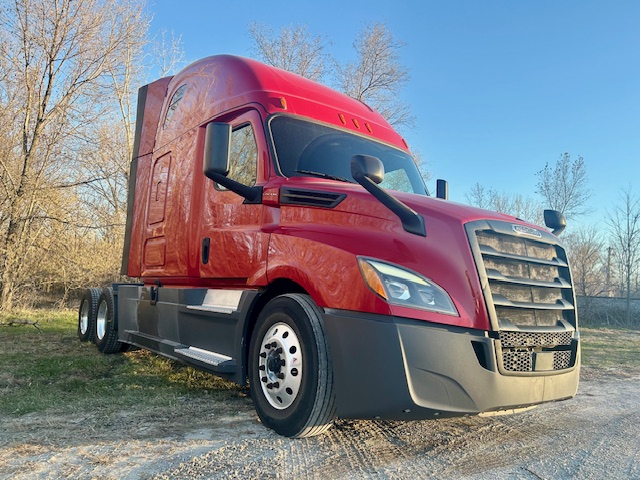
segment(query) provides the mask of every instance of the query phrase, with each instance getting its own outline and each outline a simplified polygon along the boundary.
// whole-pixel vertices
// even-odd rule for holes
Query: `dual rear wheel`
[[[115,322],[115,306],[113,289],[109,287],[104,288],[88,288],[83,295],[80,306],[78,316],[78,336],[81,341],[93,341],[100,351],[107,354],[121,352],[126,348],[126,345],[118,341],[117,330]]]
[[[83,295],[79,309],[78,316],[78,325],[77,334],[81,342],[93,341],[95,337],[96,316],[97,312],[99,298],[102,290],[98,288],[88,288]]]
[[[252,335],[248,358],[248,366],[251,395],[258,414],[263,424],[284,436],[296,438],[309,437],[323,433],[331,426],[336,414],[333,373],[321,311],[309,296],[298,293],[281,295],[271,300],[260,313]],[[126,349],[127,345],[118,341],[113,288],[91,288],[86,290],[82,298],[78,315],[78,336],[81,341],[93,341],[102,353],[117,353]]]

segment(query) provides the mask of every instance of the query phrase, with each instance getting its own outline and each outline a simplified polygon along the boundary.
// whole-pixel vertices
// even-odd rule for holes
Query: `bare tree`
[[[585,297],[598,296],[603,294],[607,291],[606,278],[606,265],[604,259],[604,242],[601,231],[594,227],[580,227],[563,237],[572,267],[573,278],[576,294]]]
[[[297,74],[314,81],[321,81],[324,75],[329,56],[324,53],[326,42],[321,36],[312,36],[306,26],[286,26],[281,29],[279,35],[274,33],[270,27],[262,23],[253,22],[249,27],[249,33],[254,43],[253,54],[260,60],[268,64]]]
[[[544,168],[536,174],[538,178],[537,187],[537,193],[541,195],[549,208],[560,211],[568,220],[589,212],[587,203],[591,195],[591,190],[588,185],[588,177],[584,159],[580,156],[576,159],[572,160],[569,153],[563,153],[553,166],[546,163]]]
[[[105,87],[108,98],[112,100],[108,109],[95,124],[91,140],[77,156],[81,166],[80,170],[90,181],[79,186],[79,192],[82,196],[90,216],[85,223],[101,229],[101,233],[108,242],[121,244],[126,214],[126,208],[129,167],[133,152],[136,96],[138,88],[143,82],[149,66],[145,65],[144,48],[148,43],[146,32],[149,21],[142,9],[131,13],[138,15],[131,24],[145,27],[132,30],[123,42],[118,55],[111,56],[106,60],[104,69]],[[152,41],[153,51],[152,59],[164,75],[181,57],[179,42],[172,35],[170,46],[165,38],[167,34],[163,31],[159,38]],[[117,260],[117,255],[114,259],[114,272]]]
[[[425,183],[429,182],[431,179],[431,173],[429,170],[429,165],[423,154],[420,150],[411,149],[411,154],[415,164],[422,178]]]
[[[184,65],[185,61],[185,53],[182,44],[182,35],[176,36],[173,31],[169,32],[163,28],[152,42],[152,61],[157,67],[157,77],[163,77],[171,74],[176,70]]]
[[[384,24],[379,23],[367,26],[357,35],[358,39],[353,45],[357,55],[355,62],[350,62],[343,65],[337,65],[336,72],[338,77],[336,81],[338,88],[348,95],[367,104],[379,112],[394,126],[411,126],[414,122],[414,118],[411,114],[409,106],[400,100],[399,93],[409,80],[409,74],[406,68],[400,63],[399,52],[404,44],[396,40]]]
[[[260,23],[252,23],[248,28],[254,44],[252,53],[259,59],[266,63],[298,74],[315,81],[322,81],[328,66],[332,66],[332,77],[330,81],[337,89],[354,98],[367,104],[380,113],[394,126],[412,126],[415,121],[408,105],[400,100],[400,92],[409,80],[408,70],[400,63],[399,53],[404,44],[396,40],[383,23],[367,26],[357,34],[358,40],[353,44],[356,54],[356,60],[342,64],[324,52],[327,43],[321,36],[312,36],[305,26],[295,26],[283,27],[278,36],[270,27]]]
[[[632,292],[633,280],[637,278],[640,265],[640,197],[634,195],[630,186],[622,192],[619,203],[608,214],[607,222],[610,228],[610,235],[613,245],[613,252],[620,274],[622,290],[626,299],[626,324],[631,326],[631,307],[630,303]]]
[[[465,198],[469,204],[483,209],[491,209],[491,197],[496,194],[495,190],[486,188],[479,183],[475,183],[471,190],[465,194]]]
[[[73,185],[91,184],[95,179],[83,177],[75,162],[80,153],[95,145],[95,127],[109,109],[111,87],[109,71],[115,72],[119,64],[115,59],[126,57],[128,40],[148,27],[142,16],[143,4],[137,0],[87,0],[80,2],[72,0],[17,0],[0,8],[0,93],[2,118],[13,118],[13,123],[2,133],[4,148],[0,152],[0,176],[2,183],[3,220],[0,235],[2,281],[0,307],[8,309],[13,306],[16,293],[33,282],[33,272],[45,259],[49,259],[55,245],[43,240],[60,231],[56,226],[78,226],[79,216]]]
[[[541,205],[534,200],[519,194],[502,193],[492,188],[486,188],[478,183],[476,183],[469,192],[465,194],[467,202],[473,206],[514,216],[523,220],[531,222],[535,224],[542,224],[543,222]]]

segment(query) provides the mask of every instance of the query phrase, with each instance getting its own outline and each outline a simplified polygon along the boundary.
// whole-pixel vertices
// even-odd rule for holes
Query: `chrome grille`
[[[577,317],[572,283],[566,253],[555,237],[546,231],[530,229],[524,231],[515,224],[499,221],[478,221],[467,225],[467,231],[481,281],[490,319],[497,334],[496,351],[500,368],[503,372],[513,374],[561,370],[573,367],[575,361],[578,342],[576,332]]]
[[[572,316],[574,311],[572,287],[565,252],[559,245],[546,243],[541,240],[490,230],[481,230],[476,232],[476,239],[481,258],[479,269],[483,269],[486,276],[498,324],[502,326],[546,327],[557,326],[565,317],[564,312],[569,312]]]

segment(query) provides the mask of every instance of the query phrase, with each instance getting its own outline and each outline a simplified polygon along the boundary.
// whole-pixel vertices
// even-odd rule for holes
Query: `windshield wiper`
[[[296,173],[299,173],[306,174],[328,179],[345,182],[350,183],[354,183],[347,179],[342,177],[329,174],[323,172],[319,172],[304,170],[295,170]]]

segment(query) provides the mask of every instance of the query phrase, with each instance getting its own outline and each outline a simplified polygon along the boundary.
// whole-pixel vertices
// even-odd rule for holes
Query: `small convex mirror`
[[[545,225],[552,230],[553,235],[558,235],[566,228],[566,220],[563,214],[556,210],[544,210],[544,217]]]
[[[380,184],[384,178],[384,166],[381,160],[376,157],[368,155],[353,155],[351,161],[351,173],[353,178],[359,183],[357,176],[363,176],[368,178],[376,184]]]

